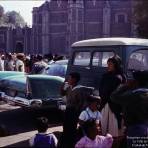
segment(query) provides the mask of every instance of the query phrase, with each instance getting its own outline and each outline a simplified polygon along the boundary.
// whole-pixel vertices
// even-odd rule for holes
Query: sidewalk
[[[31,132],[20,133],[20,134],[3,137],[0,137],[0,147],[28,147],[28,139],[30,139],[33,135],[37,133],[37,131],[29,131]],[[56,126],[58,127],[53,127],[48,129],[48,133],[55,132],[62,132],[62,126]]]

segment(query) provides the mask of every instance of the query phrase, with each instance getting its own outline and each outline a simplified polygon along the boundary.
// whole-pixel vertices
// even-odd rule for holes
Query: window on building
[[[39,14],[38,19],[38,24],[42,24],[42,14]]]
[[[33,23],[36,23],[36,15],[33,15]]]
[[[123,15],[118,15],[118,23],[125,23],[125,16]]]
[[[0,34],[0,43],[4,43],[5,42],[4,39],[4,35],[2,34]]]
[[[127,14],[125,13],[117,13],[115,16],[115,22],[118,23],[126,23],[127,21]]]

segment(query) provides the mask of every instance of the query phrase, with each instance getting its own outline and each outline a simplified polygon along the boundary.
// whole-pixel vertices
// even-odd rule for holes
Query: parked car
[[[121,58],[123,66],[123,69],[128,79],[132,79],[132,71],[135,70],[148,70],[148,39],[128,38],[97,38],[99,39],[94,39],[79,41],[72,44],[72,51],[68,64],[67,70],[66,77],[72,72],[79,72],[81,76],[80,84],[83,85],[94,87],[98,89],[102,75],[106,72],[107,68],[107,60],[111,57],[118,55]]]
[[[56,61],[48,65],[43,72],[43,74],[55,76],[59,76],[65,78],[66,73],[67,69],[68,60],[58,60],[60,61]]]
[[[13,71],[0,71],[0,82],[3,78],[4,79],[8,77],[17,76],[25,75],[27,74],[23,72]],[[2,97],[4,94],[2,89],[4,88],[0,87],[0,99],[1,101]]]
[[[0,80],[6,77],[13,76],[21,75],[25,75],[27,74],[23,72],[13,71],[0,71]]]
[[[7,101],[13,102],[18,105],[23,107],[38,108],[53,108],[60,109],[65,103],[61,95],[60,94],[60,88],[64,81],[64,79],[60,77],[55,76],[39,75],[22,75],[20,76],[15,76],[7,77],[1,80],[0,83],[0,87],[2,91],[3,95],[2,98]]]

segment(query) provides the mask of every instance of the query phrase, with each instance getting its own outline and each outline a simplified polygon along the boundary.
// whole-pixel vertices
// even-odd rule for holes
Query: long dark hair
[[[121,59],[118,57],[115,56],[110,58],[107,60],[107,63],[110,62],[114,64],[115,69],[115,73],[119,74],[123,73],[121,62]]]
[[[115,70],[115,74],[118,74],[122,76],[122,83],[126,82],[126,76],[123,72],[123,68],[121,58],[119,56],[116,56],[109,58],[107,62],[110,62],[114,64]]]

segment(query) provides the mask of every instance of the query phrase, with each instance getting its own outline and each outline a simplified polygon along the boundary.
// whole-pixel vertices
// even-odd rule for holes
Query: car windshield
[[[29,83],[30,85],[32,96],[35,100],[35,98],[39,99],[43,99],[56,98],[61,97],[60,93],[60,89],[62,84],[62,82],[51,80],[45,79],[39,80],[41,79],[30,79]]]
[[[65,77],[67,68],[67,65],[56,64],[52,64],[54,65],[50,65],[47,69],[46,67],[46,74],[50,75],[55,76]]]

